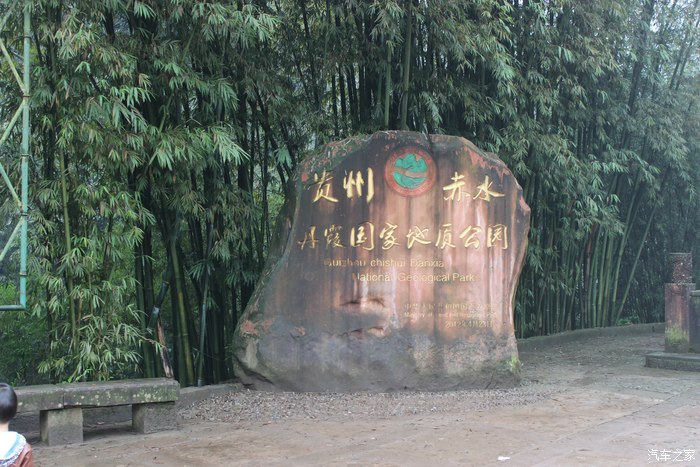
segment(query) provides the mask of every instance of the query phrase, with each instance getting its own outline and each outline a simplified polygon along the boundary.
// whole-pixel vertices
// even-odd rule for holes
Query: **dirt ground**
[[[83,444],[58,447],[35,446],[35,461],[37,466],[197,466],[264,465],[391,466],[508,465],[513,466],[634,465],[661,464],[700,465],[700,373],[644,368],[644,354],[663,349],[663,335],[647,326],[642,331],[598,334],[586,333],[527,341],[521,347],[523,386],[509,390],[487,390],[438,393],[348,394],[311,394],[263,393],[241,389],[207,399],[180,409],[179,430],[148,435],[135,434],[122,427],[89,431]]]

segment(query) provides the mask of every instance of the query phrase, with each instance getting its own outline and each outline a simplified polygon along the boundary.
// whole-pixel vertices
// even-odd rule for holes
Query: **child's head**
[[[16,415],[18,404],[15,392],[12,387],[5,383],[0,383],[0,424],[6,424]]]

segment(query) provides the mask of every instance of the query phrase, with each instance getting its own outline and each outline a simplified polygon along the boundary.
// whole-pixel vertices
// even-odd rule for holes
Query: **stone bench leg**
[[[81,408],[67,408],[65,409],[40,411],[40,426],[41,440],[51,446],[83,442],[83,416]]]
[[[175,402],[163,402],[159,403],[132,404],[132,424],[134,431],[141,433],[151,433],[159,431],[173,430],[177,428],[177,412],[175,406]]]

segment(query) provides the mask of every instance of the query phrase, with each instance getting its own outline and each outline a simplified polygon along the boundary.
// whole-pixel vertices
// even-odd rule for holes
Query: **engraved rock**
[[[278,221],[277,240],[265,272],[236,329],[234,356],[235,371],[244,383],[299,391],[422,390],[511,386],[519,382],[519,363],[513,324],[513,300],[526,249],[530,210],[513,175],[495,155],[485,153],[463,138],[403,132],[380,132],[368,137],[349,139],[326,146],[300,164],[289,185],[292,194]]]

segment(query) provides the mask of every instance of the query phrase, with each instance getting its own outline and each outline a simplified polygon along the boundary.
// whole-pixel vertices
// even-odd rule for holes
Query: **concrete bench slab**
[[[163,378],[157,379],[144,379],[113,381],[74,383],[60,385],[63,392],[63,402],[65,407],[100,407],[174,401],[178,399],[179,391],[179,382]]]
[[[132,409],[132,428],[139,433],[149,433],[177,428],[177,414],[175,403],[179,396],[179,382],[164,378],[143,379],[31,386],[16,388],[19,402],[18,410],[22,412],[39,411],[41,439],[50,446],[83,442],[83,408],[131,405]]]
[[[63,391],[60,386],[54,385],[35,385],[15,388],[18,398],[18,413],[27,412],[34,412],[44,410],[63,409]]]

